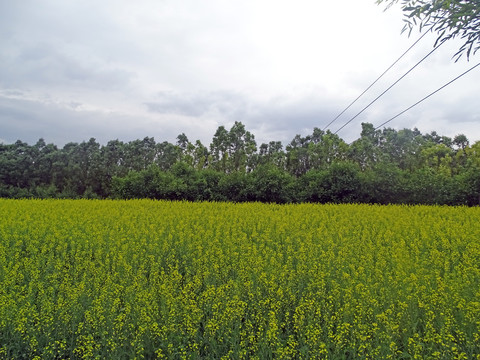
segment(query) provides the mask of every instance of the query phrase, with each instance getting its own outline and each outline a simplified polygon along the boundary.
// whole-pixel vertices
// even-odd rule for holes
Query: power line
[[[427,58],[443,44],[445,42],[442,42],[426,55],[403,75],[397,80],[378,96],[347,122],[334,132],[334,134],[336,134],[356,118],[374,103],[392,88],[412,71],[421,63]]]
[[[428,30],[414,42],[402,55],[392,64],[373,82],[354,100],[340,113],[328,124],[324,127],[322,131],[324,131],[331,125],[342,115],[355,103],[374,85],[394,66],[420,41],[431,29]]]
[[[417,102],[406,109],[402,111],[390,119],[381,124],[374,129],[376,130],[395,119],[414,107],[422,102],[435,94],[452,83],[468,73],[477,67],[480,66],[480,62],[452,80],[442,86],[433,92],[423,98]]]

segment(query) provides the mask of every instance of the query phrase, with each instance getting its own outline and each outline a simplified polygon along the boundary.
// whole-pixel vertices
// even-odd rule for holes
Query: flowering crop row
[[[480,208],[457,207],[338,205],[289,205],[169,202],[142,200],[121,201],[53,200],[0,200],[0,359],[133,359],[381,359],[480,359]]]

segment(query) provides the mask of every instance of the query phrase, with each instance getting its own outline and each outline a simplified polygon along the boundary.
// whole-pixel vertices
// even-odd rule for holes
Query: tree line
[[[198,201],[254,201],[283,203],[296,202],[344,203],[352,202],[388,204],[417,204],[480,205],[480,141],[471,145],[465,135],[458,135],[453,138],[438,135],[435,131],[424,135],[417,129],[375,129],[372,124],[363,123],[360,137],[349,145],[336,134],[316,128],[307,136],[296,135],[285,147],[279,140],[257,145],[254,135],[247,131],[241,122],[236,122],[229,130],[222,126],[217,129],[208,148],[199,141],[191,142],[185,134],[180,134],[175,145],[166,141],[157,143],[151,136],[128,142],[113,140],[104,145],[99,144],[94,138],[80,143],[69,143],[60,148],[41,139],[33,146],[19,140],[12,144],[0,144],[0,197],[13,198],[145,198]]]

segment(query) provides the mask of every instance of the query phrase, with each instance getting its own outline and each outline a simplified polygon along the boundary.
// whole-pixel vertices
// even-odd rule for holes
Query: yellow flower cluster
[[[293,205],[168,202],[145,200],[117,201],[73,200],[0,200],[0,359],[385,359],[480,359],[480,208],[407,206],[334,205],[299,204]]]

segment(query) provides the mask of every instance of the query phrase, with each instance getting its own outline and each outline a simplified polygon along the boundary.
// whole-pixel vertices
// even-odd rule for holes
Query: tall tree
[[[229,156],[228,152],[230,144],[229,137],[229,133],[224,126],[219,126],[215,133],[210,146],[211,164],[214,169],[223,172],[227,172],[227,164]]]
[[[47,187],[53,184],[54,177],[54,164],[58,158],[59,152],[58,148],[53,144],[47,144],[42,137],[37,142],[33,147],[35,153],[35,157],[33,165],[33,181],[39,186]]]
[[[303,137],[300,135],[298,133],[286,148],[287,153],[286,158],[286,167],[289,172],[294,176],[298,177],[306,173],[310,168],[310,160],[308,148],[311,139],[310,136]]]
[[[252,133],[246,130],[244,125],[240,122],[236,121],[230,130],[229,135],[230,146],[229,147],[229,156],[231,160],[230,165],[230,171],[246,171],[251,170],[252,165],[251,160],[252,156],[257,150],[255,139]]]
[[[285,168],[286,155],[283,149],[283,144],[279,141],[270,141],[268,144],[262,143],[259,149],[259,158],[258,162],[260,165],[269,163],[274,165],[281,169]]]
[[[249,171],[253,165],[252,161],[257,150],[256,143],[254,137],[250,132],[246,130],[244,125],[240,122],[236,122],[228,132],[224,126],[220,126],[217,130],[210,145],[211,162],[213,169],[229,173],[235,171]]]
[[[4,145],[0,148],[2,157],[0,163],[0,178],[5,185],[20,188],[26,188],[30,185],[30,181],[32,174],[33,167],[32,166],[34,161],[31,147],[27,144],[19,140],[10,145]]]
[[[354,141],[349,148],[349,158],[359,165],[362,170],[371,168],[380,161],[381,157],[380,147],[381,141],[381,131],[374,128],[373,124],[367,123],[362,123],[362,129],[360,138]]]
[[[380,138],[380,143],[379,148],[385,162],[391,163],[403,170],[407,169],[412,170],[418,167],[421,149],[425,142],[424,138],[422,137],[417,129],[412,130],[408,129],[405,129],[397,131],[388,127],[382,131]]]
[[[142,140],[135,140],[130,142],[126,144],[125,149],[125,166],[130,170],[142,170],[147,168],[156,161],[157,153],[156,144],[153,137],[146,137]]]
[[[62,150],[63,154],[63,160],[67,165],[63,173],[62,185],[67,197],[73,195],[82,196],[86,190],[93,191],[99,190],[99,181],[101,168],[100,157],[100,145],[93,137],[87,142],[66,144]]]
[[[111,183],[114,176],[125,176],[128,172],[124,165],[125,159],[125,144],[121,141],[117,139],[108,142],[106,146],[102,146],[100,150],[101,174],[101,179],[99,179],[101,186],[101,191],[100,196],[105,197],[109,196],[111,193]]]
[[[196,142],[193,149],[193,165],[197,170],[201,170],[207,167],[208,165],[208,157],[209,155],[208,148],[204,146],[200,140],[196,140]]]
[[[156,144],[156,157],[155,162],[161,170],[166,171],[170,169],[175,163],[181,159],[181,153],[179,147],[166,141]]]
[[[310,138],[310,142],[308,145],[308,150],[310,165],[310,169],[319,169],[326,168],[334,162],[344,161],[346,159],[348,151],[348,145],[337,135],[330,132],[329,130],[325,133],[316,127]]]

